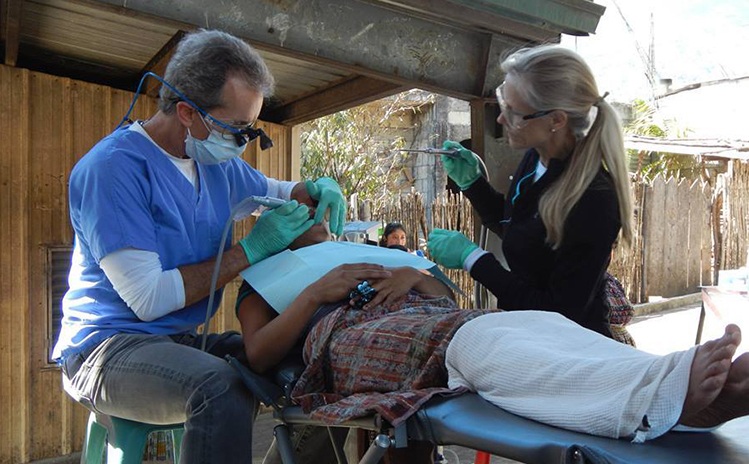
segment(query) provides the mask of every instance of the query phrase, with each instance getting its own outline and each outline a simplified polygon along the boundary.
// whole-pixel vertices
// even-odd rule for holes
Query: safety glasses
[[[233,126],[214,117],[195,104],[186,100],[203,118],[208,125],[225,140],[234,140],[239,147],[260,137],[260,148],[264,150],[273,146],[273,142],[262,129],[253,127],[254,123],[243,126]]]
[[[530,120],[536,119],[547,115],[555,111],[554,109],[548,110],[544,110],[524,115],[516,112],[508,107],[503,97],[503,88],[504,84],[500,84],[495,91],[500,108],[500,110],[506,121],[508,126],[513,129],[520,129],[526,126]]]

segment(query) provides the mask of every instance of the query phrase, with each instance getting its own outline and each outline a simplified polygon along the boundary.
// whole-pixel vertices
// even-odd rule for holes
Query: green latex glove
[[[479,247],[460,232],[436,228],[430,233],[428,239],[428,248],[432,259],[446,268],[455,269],[462,269],[465,261],[469,254]]]
[[[338,184],[333,179],[326,177],[321,177],[315,181],[307,180],[305,184],[306,189],[311,198],[318,202],[314,221],[315,224],[320,223],[324,218],[326,211],[330,209],[330,215],[329,220],[331,232],[338,236],[342,234],[346,215],[347,203]]]
[[[250,233],[238,242],[243,248],[249,262],[252,265],[287,248],[295,239],[310,228],[314,224],[309,215],[309,208],[303,204],[299,204],[296,200],[292,200],[279,207],[265,211],[257,220]]]
[[[479,165],[478,156],[455,141],[446,140],[443,144],[443,149],[447,150],[454,149],[459,150],[459,157],[453,157],[446,155],[440,155],[447,175],[459,186],[461,190],[465,190],[471,186],[475,181],[481,177],[481,173]]]

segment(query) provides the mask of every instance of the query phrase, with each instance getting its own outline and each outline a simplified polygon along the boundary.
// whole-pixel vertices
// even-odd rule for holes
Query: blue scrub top
[[[53,352],[53,358],[57,360],[96,344],[117,333],[172,334],[192,332],[205,320],[208,298],[149,322],[141,321],[115,291],[99,265],[102,258],[115,251],[125,248],[134,248],[158,253],[164,271],[207,260],[217,255],[222,232],[233,206],[249,195],[267,195],[268,186],[266,177],[239,158],[215,165],[198,165],[199,192],[195,188],[161,150],[142,135],[125,126],[101,140],[72,169],[69,186],[69,211],[76,238],[69,277],[69,289],[63,300],[63,317],[61,333]],[[218,291],[212,313],[217,310],[221,295]]]

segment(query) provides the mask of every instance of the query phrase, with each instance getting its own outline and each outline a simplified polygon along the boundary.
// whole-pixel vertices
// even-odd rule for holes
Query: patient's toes
[[[681,418],[679,423],[696,427],[712,427],[723,423],[735,418],[749,415],[749,353],[743,353],[732,363],[725,383],[718,397],[705,408],[690,416]]]
[[[696,352],[691,367],[688,389],[683,408],[681,418],[687,418],[705,408],[717,398],[726,382],[731,366],[731,359],[741,339],[740,328],[732,324],[727,326],[724,335],[718,339],[707,342],[699,347]]]
[[[731,365],[726,384],[724,388],[734,393],[743,394],[745,402],[749,403],[749,351],[736,358]]]

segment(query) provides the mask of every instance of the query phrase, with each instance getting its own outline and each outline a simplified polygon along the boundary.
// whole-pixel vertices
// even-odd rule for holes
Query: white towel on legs
[[[690,371],[695,349],[659,356],[640,351],[585,329],[557,313],[538,311],[514,311],[487,314],[476,318],[463,325],[456,333],[447,350],[446,361],[451,389],[463,386],[475,391],[489,401],[512,413],[551,425],[580,432],[615,438],[629,437],[638,442],[662,435],[675,425],[680,415],[687,390]],[[648,427],[643,428],[644,416]]]

